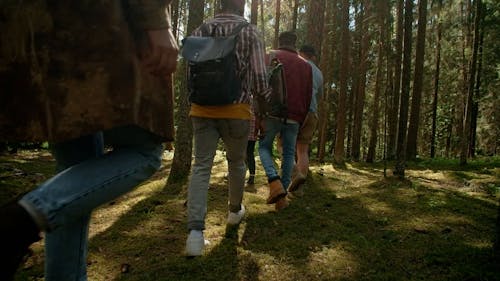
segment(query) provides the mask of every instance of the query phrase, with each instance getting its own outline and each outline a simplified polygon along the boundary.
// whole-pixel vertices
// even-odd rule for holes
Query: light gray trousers
[[[194,154],[195,158],[191,173],[191,176],[188,188],[188,230],[205,230],[205,219],[207,211],[207,199],[210,177],[214,159],[219,139],[223,140],[226,151],[226,157],[228,162],[229,198],[229,211],[234,212],[239,211],[243,196],[245,180],[246,168],[245,162],[247,141],[249,132],[249,120],[233,119],[219,119],[192,117],[193,130],[194,136]]]

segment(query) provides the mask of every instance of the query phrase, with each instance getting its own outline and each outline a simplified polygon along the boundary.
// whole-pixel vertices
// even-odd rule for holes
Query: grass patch
[[[227,183],[224,177],[226,164],[218,159],[214,168],[209,195],[206,237],[210,242],[203,257],[188,260],[182,255],[186,236],[186,185],[165,186],[170,161],[165,159],[163,168],[152,179],[135,190],[96,210],[91,224],[88,266],[89,280],[310,280],[499,280],[500,273],[493,257],[493,243],[496,233],[498,202],[498,166],[477,165],[477,170],[431,161],[424,165],[410,165],[407,172],[408,177],[404,182],[392,177],[383,178],[381,164],[346,163],[342,170],[329,164],[312,166],[302,197],[293,199],[289,208],[277,213],[273,207],[265,204],[268,190],[262,168],[258,165],[256,185],[246,189],[244,200],[248,213],[240,227],[227,228],[225,223],[227,212]],[[52,175],[54,161],[43,152],[22,154],[0,158],[1,176],[0,200],[4,202],[12,195],[31,188]],[[43,247],[39,243],[33,247],[34,253],[18,273],[17,280],[39,280],[43,275]],[[485,167],[490,173],[481,172]]]

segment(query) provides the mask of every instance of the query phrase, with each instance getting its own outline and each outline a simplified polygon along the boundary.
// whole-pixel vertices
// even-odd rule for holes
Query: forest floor
[[[165,186],[172,157],[172,152],[166,152],[162,169],[150,180],[133,191],[103,206],[94,212],[92,217],[88,263],[89,280],[246,280],[326,280],[500,280],[500,266],[494,258],[493,243],[497,230],[497,213],[500,195],[500,158],[476,159],[463,169],[453,160],[418,161],[410,164],[404,182],[392,177],[384,178],[382,164],[347,163],[342,169],[328,164],[313,163],[302,197],[294,198],[288,208],[280,212],[275,212],[273,206],[264,204],[267,193],[266,181],[259,162],[256,185],[246,187],[244,198],[247,214],[240,227],[226,227],[227,197],[226,165],[222,153],[217,155],[210,185],[205,237],[210,242],[201,258],[187,259],[183,254],[186,236],[186,184]],[[55,164],[49,153],[42,151],[21,151],[17,154],[0,156],[0,203],[29,190],[52,175]],[[43,280],[43,245],[41,241],[32,246],[32,253],[18,272],[15,280]]]

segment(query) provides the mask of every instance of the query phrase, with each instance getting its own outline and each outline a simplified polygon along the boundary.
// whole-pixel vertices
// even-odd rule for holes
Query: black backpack
[[[267,108],[266,110],[269,116],[277,117],[282,120],[286,123],[288,112],[287,97],[286,82],[284,72],[283,65],[276,56],[272,50],[269,56],[270,62],[268,66],[268,83],[271,90],[271,98],[269,103],[267,103]]]
[[[234,28],[232,32],[226,36],[215,37],[216,26],[210,35],[206,23],[201,28],[202,36],[191,36],[187,37],[183,40],[182,55],[188,62],[188,82],[189,98],[190,102],[201,105],[225,105],[237,102],[241,94],[242,81],[237,72],[237,68],[236,45],[238,41],[240,31],[249,24],[245,21]]]

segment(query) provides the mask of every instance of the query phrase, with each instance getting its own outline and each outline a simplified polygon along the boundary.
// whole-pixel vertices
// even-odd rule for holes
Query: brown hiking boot
[[[275,204],[275,209],[276,211],[280,211],[284,209],[289,206],[289,203],[286,197],[282,197],[282,198],[278,200]]]
[[[269,189],[270,187],[269,196],[266,201],[267,204],[271,204],[275,203],[280,199],[286,196],[286,192],[282,184],[280,179],[277,179],[269,183]]]
[[[299,188],[306,180],[306,176],[299,172],[297,172],[297,173],[294,178],[293,178],[291,183],[288,188],[288,192],[293,192],[299,189]]]

